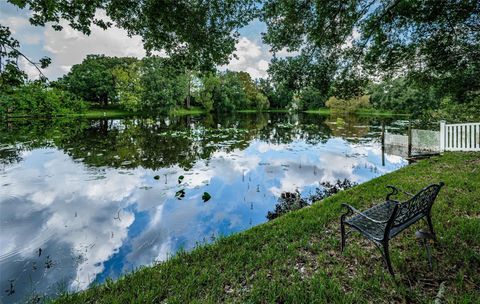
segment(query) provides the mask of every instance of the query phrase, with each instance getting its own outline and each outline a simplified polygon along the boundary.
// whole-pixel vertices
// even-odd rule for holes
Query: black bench
[[[431,216],[431,209],[436,197],[444,183],[440,182],[439,184],[433,184],[424,188],[415,195],[401,190],[393,186],[386,186],[393,191],[387,195],[384,203],[376,205],[362,212],[347,204],[341,204],[349,210],[342,215],[340,220],[341,234],[341,251],[343,252],[345,245],[346,236],[353,231],[357,231],[364,235],[367,239],[371,240],[381,252],[390,273],[393,277],[394,273],[390,259],[388,241],[404,230],[421,219],[426,219],[431,233],[435,236]],[[410,197],[407,201],[401,202],[391,199],[391,196],[398,194],[400,191]],[[345,231],[346,225],[353,229],[346,234]]]

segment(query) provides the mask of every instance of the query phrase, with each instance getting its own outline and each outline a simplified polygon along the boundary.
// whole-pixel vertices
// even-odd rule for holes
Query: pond
[[[313,193],[321,183],[346,179],[359,184],[408,164],[399,156],[382,154],[380,135],[382,122],[389,130],[402,128],[404,122],[391,119],[352,116],[343,118],[310,114],[297,115],[274,113],[222,116],[169,117],[161,118],[14,120],[3,123],[0,129],[0,269],[1,302],[9,303],[54,295],[60,292],[83,290],[93,283],[113,278],[142,266],[165,260],[179,250],[190,250],[194,247],[266,222],[266,214],[274,208],[282,192],[298,190],[303,196]]]

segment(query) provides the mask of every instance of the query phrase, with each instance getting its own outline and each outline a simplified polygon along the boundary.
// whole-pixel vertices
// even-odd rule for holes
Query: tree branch
[[[41,70],[36,63],[31,60],[24,54],[18,50],[8,45],[5,46],[7,46],[14,51],[19,55],[29,62],[30,64],[34,66],[39,73],[42,79],[43,76],[43,79],[48,80],[48,79]],[[18,63],[17,64],[18,66]]]

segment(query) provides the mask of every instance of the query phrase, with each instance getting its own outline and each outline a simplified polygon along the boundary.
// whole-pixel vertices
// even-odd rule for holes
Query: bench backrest
[[[430,212],[430,210],[436,197],[444,183],[440,182],[439,184],[433,184],[424,188],[415,195],[410,199],[398,205],[398,210],[395,216],[393,226],[400,226],[415,217],[422,214],[425,215]]]

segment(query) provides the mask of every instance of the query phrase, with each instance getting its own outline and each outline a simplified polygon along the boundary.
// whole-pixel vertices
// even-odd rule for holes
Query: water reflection
[[[59,291],[84,289],[94,281],[100,282],[109,277],[116,277],[137,267],[164,260],[181,248],[188,249],[218,236],[231,234],[265,222],[267,212],[273,209],[281,192],[298,190],[302,194],[313,193],[319,183],[346,179],[360,183],[407,164],[401,157],[386,155],[385,167],[381,165],[381,150],[379,142],[380,121],[359,117],[342,118],[343,122],[336,118],[312,115],[291,116],[285,114],[227,117],[210,116],[152,119],[98,120],[13,121],[6,123],[0,130],[0,257],[2,302],[22,301],[27,297],[37,295],[52,295]],[[396,121],[386,121],[388,127]],[[206,201],[205,192],[211,197]]]

